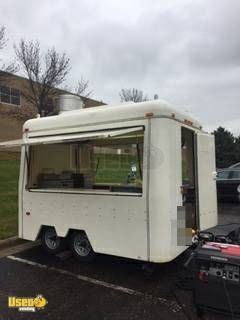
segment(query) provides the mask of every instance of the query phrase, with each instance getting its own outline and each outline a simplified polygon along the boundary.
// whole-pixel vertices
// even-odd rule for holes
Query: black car
[[[239,202],[240,204],[240,169],[229,168],[227,169],[222,169],[218,171],[217,176],[217,189],[218,201],[224,201]]]

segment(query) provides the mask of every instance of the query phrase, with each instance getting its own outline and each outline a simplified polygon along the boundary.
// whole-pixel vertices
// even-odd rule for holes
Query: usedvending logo
[[[39,294],[35,297],[23,297],[9,296],[8,299],[8,307],[11,308],[16,308],[20,311],[27,312],[35,312],[35,311],[44,309],[48,302],[44,296],[40,294]]]

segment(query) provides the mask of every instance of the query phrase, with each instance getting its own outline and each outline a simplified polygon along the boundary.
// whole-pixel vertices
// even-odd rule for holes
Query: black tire
[[[95,254],[93,250],[89,240],[87,236],[84,232],[76,231],[74,231],[70,236],[70,248],[75,258],[76,258],[80,261],[85,262],[90,262],[94,260],[95,256]]]
[[[61,251],[62,247],[62,242],[61,238],[58,237],[54,228],[52,227],[45,227],[42,232],[41,236],[41,240],[42,246],[46,252],[52,255],[56,254]]]

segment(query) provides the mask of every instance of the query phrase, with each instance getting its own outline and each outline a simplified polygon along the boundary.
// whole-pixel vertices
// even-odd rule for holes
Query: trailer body
[[[56,116],[30,120],[24,124],[21,145],[21,160],[19,186],[19,237],[25,239],[34,241],[38,238],[44,225],[54,227],[59,237],[66,237],[74,230],[80,230],[85,232],[95,252],[159,263],[172,260],[186,249],[192,236],[192,230],[202,230],[217,225],[217,209],[215,171],[215,158],[214,137],[203,131],[200,123],[188,115],[177,110],[164,101],[151,101],[140,103],[97,107],[75,111],[65,112]]]

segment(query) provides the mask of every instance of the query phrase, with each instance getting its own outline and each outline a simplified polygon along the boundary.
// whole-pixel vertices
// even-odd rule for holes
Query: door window
[[[240,170],[238,171],[231,171],[229,178],[232,179],[240,179]]]

